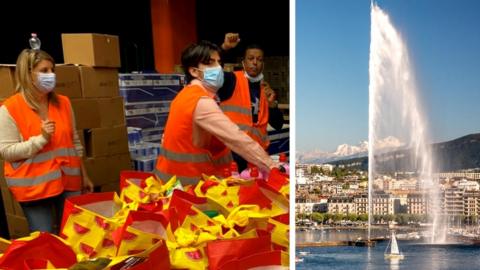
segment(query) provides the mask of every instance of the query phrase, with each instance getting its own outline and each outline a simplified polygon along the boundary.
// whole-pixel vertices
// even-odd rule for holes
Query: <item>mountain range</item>
[[[432,153],[434,157],[434,165],[436,171],[453,171],[467,169],[480,168],[480,133],[471,134],[449,141],[431,144]],[[322,163],[339,164],[351,164],[360,169],[365,170],[368,168],[368,143],[363,142],[356,146],[340,145],[334,153],[325,153],[321,156],[306,155],[301,153],[297,156],[297,162],[318,164]],[[401,142],[391,136],[385,142],[382,153],[380,153],[382,162],[378,166],[377,170],[384,171],[413,171],[415,166],[415,159],[411,149],[406,149]]]
[[[316,150],[309,152],[298,152],[296,158],[298,163],[306,163],[317,164],[340,160],[349,159],[366,156],[368,155],[368,141],[361,141],[358,145],[354,145],[342,144],[337,147],[336,151],[332,152],[325,152]],[[398,139],[392,136],[389,136],[384,139],[377,142],[378,149],[383,152],[393,150],[405,145]]]

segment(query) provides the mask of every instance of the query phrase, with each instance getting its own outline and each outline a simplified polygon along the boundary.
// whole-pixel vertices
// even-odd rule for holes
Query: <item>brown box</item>
[[[24,216],[19,216],[6,213],[7,219],[7,221],[9,230],[10,238],[14,239],[15,238],[19,238],[21,237],[28,236],[30,233],[27,220]]]
[[[1,189],[1,193],[4,207],[5,213],[14,214],[15,212],[14,207],[13,205],[10,191],[6,187],[2,186]],[[3,181],[5,180],[0,180]]]
[[[77,133],[79,137],[79,139],[81,143],[81,144],[85,150],[85,141],[84,130],[77,130]]]
[[[116,97],[112,98],[100,98],[96,99],[101,123],[101,127],[108,127],[116,125],[121,125],[125,124],[125,111],[124,106],[123,97]]]
[[[56,82],[55,93],[67,96],[71,98],[78,98],[82,97],[81,83],[80,80],[79,70],[77,66],[60,64],[55,65]]]
[[[97,128],[101,127],[100,116],[96,99],[72,99],[71,102],[75,117],[76,129],[84,129]]]
[[[114,182],[106,184],[100,186],[100,192],[115,192],[120,193],[120,188],[118,180],[117,182]]]
[[[84,159],[84,163],[89,177],[95,186],[99,186],[110,183],[114,182],[119,184],[120,178],[120,171],[125,170],[130,170],[132,169],[130,156],[129,152],[124,154],[115,155],[104,157],[88,158]]]
[[[92,157],[107,156],[118,154],[127,153],[129,152],[128,145],[128,141],[126,127],[124,124],[119,126],[110,127],[104,128],[97,128],[88,130],[85,134],[85,139],[87,154],[88,157]]]
[[[86,98],[93,97],[114,97],[119,96],[118,72],[116,69],[106,68],[96,68],[84,66],[79,67],[82,91],[82,96]]]
[[[14,76],[15,70],[15,65],[0,65],[0,98],[7,98],[13,94],[14,94],[15,90],[15,80]]]
[[[64,63],[86,65],[100,67],[113,67],[117,68],[121,66],[120,59],[119,41],[118,36],[99,34],[84,33],[80,34],[62,34],[62,42],[64,58]]]
[[[13,197],[10,191],[9,190],[4,177],[3,166],[3,160],[1,160],[0,163],[0,188],[4,205],[5,211],[8,214],[20,216],[24,215],[23,211],[20,205]]]

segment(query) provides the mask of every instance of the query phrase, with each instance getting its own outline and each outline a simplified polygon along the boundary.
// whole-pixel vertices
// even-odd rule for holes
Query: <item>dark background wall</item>
[[[21,50],[29,47],[28,41],[31,32],[36,32],[41,40],[43,49],[51,54],[59,64],[63,62],[63,56],[61,44],[61,33],[99,33],[119,35],[122,66],[121,71],[144,70],[154,70],[150,0],[120,1],[87,0],[81,1],[56,1],[55,3],[43,1],[21,1],[17,0],[11,2],[0,9],[0,16],[2,23],[0,30],[0,63],[15,63],[17,57]],[[197,9],[197,28],[198,38],[210,40],[218,44],[222,43],[225,32],[239,32],[242,40],[241,45],[236,51],[241,52],[242,46],[251,43],[258,43],[264,47],[266,55],[285,56],[289,54],[289,0],[273,1],[245,0],[239,1],[197,0],[196,7],[191,7]],[[275,12],[271,6],[275,4]]]

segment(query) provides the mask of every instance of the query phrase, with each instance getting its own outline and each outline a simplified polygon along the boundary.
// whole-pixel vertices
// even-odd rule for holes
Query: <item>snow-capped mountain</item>
[[[319,150],[316,150],[308,152],[297,152],[297,162],[302,163],[323,163],[340,159],[359,157],[366,156],[368,153],[368,141],[362,141],[357,145],[353,145],[343,144],[338,146],[335,152],[327,152]],[[400,139],[390,136],[376,142],[377,151],[390,151],[406,145],[399,140]]]

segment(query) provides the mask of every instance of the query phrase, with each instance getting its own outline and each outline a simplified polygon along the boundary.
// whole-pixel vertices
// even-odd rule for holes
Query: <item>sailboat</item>
[[[394,231],[392,231],[391,239],[390,240],[389,245],[387,245],[387,247],[385,251],[384,256],[387,259],[404,259],[404,255],[399,251],[398,244],[395,235]],[[387,251],[390,246],[390,252],[387,252]]]

